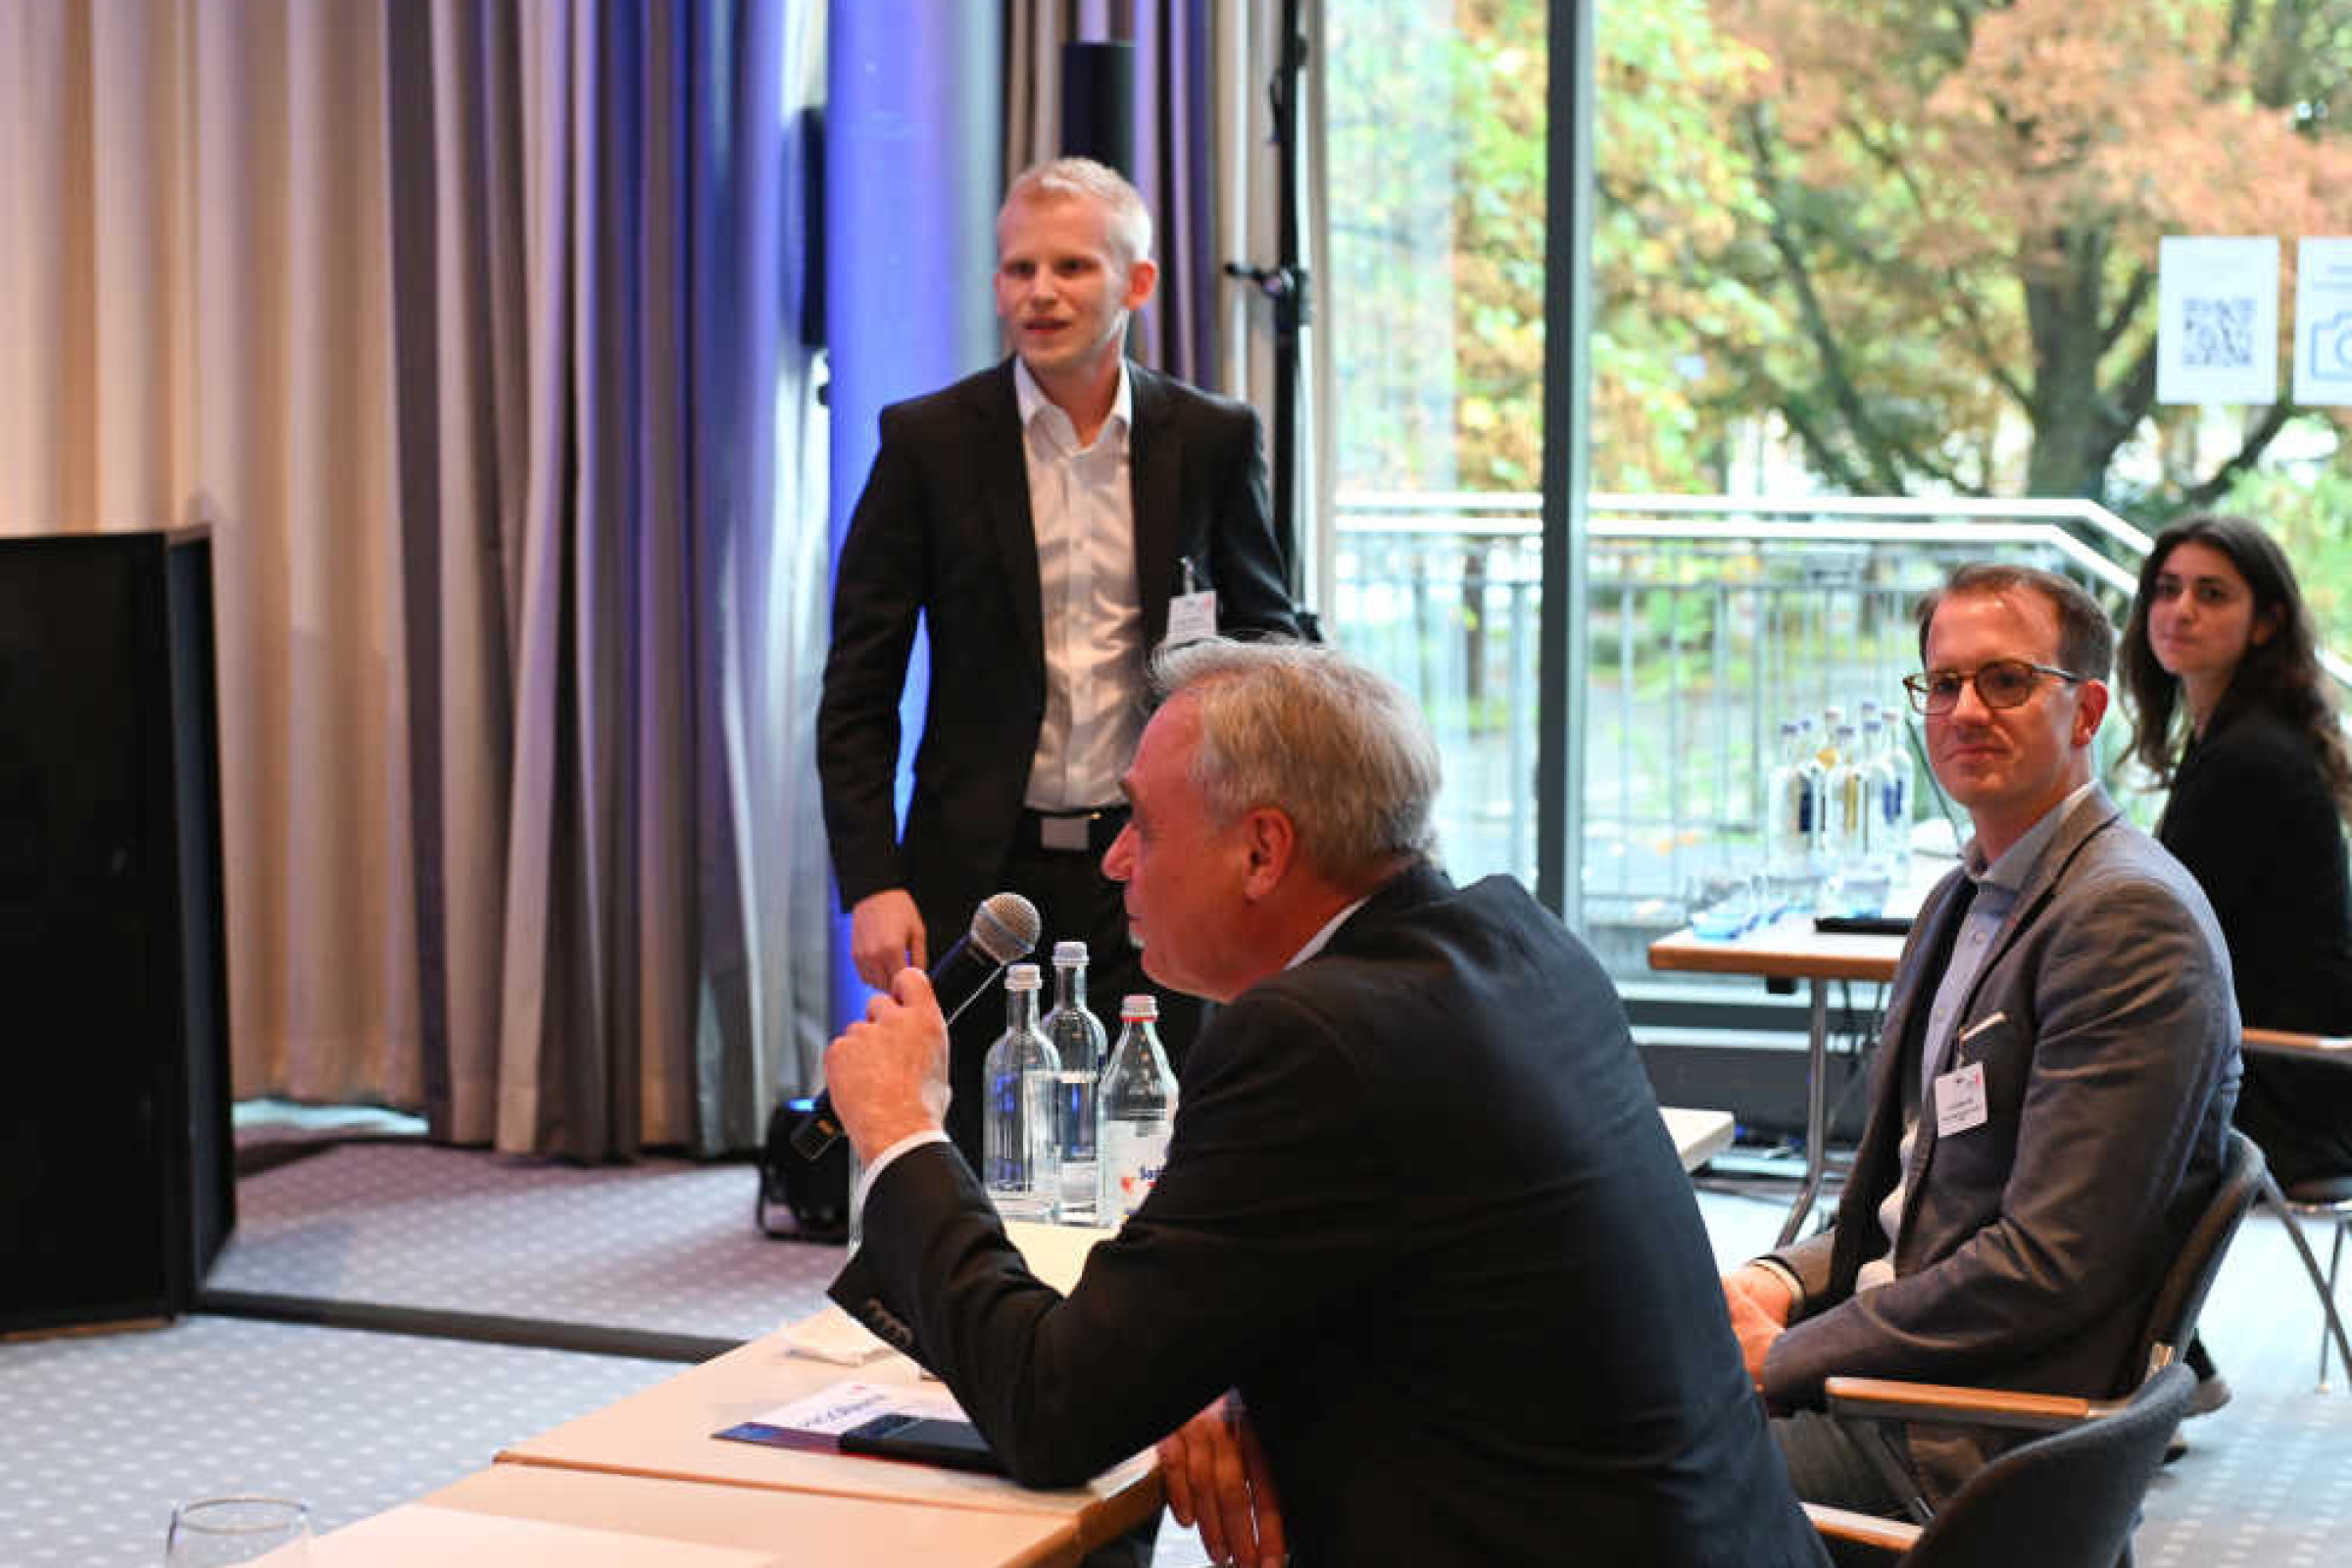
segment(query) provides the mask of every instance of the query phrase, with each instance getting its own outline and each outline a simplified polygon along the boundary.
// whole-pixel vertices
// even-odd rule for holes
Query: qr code
[[[2182,363],[2192,368],[2247,368],[2254,364],[2253,327],[2256,301],[2249,297],[2226,298],[2190,298],[2184,301],[2184,339]]]

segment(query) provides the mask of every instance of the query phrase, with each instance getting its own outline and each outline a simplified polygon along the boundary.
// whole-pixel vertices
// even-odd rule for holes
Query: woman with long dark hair
[[[2200,514],[2181,518],[2159,535],[2146,561],[2119,654],[2122,680],[2135,714],[2134,757],[2171,792],[2156,836],[2192,871],[2213,905],[2230,953],[2240,1016],[2246,1025],[2336,1035],[2352,1033],[2352,891],[2342,825],[2352,819],[2352,763],[2300,589],[2286,557],[2261,528],[2242,517]],[[2280,1182],[2352,1170],[2352,1070],[2249,1054],[2234,1119],[2261,1147]]]

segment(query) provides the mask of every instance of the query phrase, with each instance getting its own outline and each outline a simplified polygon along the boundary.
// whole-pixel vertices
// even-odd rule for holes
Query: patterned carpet
[[[498,1448],[676,1373],[671,1363],[196,1316],[162,1330],[0,1346],[0,1560],[11,1568],[151,1568],[160,1561],[172,1506],[184,1498],[243,1492],[292,1494],[312,1503],[317,1529],[329,1529],[382,1510],[481,1469]]]
[[[655,1159],[631,1166],[579,1167],[416,1144],[373,1142],[349,1145],[241,1180],[237,1231],[209,1278],[209,1289],[742,1341],[815,1310],[841,1257],[841,1249],[768,1241],[753,1228],[758,1176],[753,1166]]]
[[[478,1470],[496,1449],[673,1373],[671,1361],[199,1314],[162,1331],[0,1346],[0,1563],[10,1568],[131,1568],[155,1563],[172,1502],[223,1490],[281,1489],[306,1497],[329,1529]],[[400,1142],[364,1141],[259,1169],[239,1182],[240,1226],[209,1284],[236,1297],[530,1326],[740,1341],[815,1309],[841,1249],[763,1240],[753,1227],[754,1170],[666,1160],[590,1170]],[[2318,1311],[2277,1219],[2257,1213],[2243,1230],[2206,1310],[2206,1336],[2237,1395],[2225,1410],[2190,1425],[2191,1451],[2158,1480],[2136,1546],[2142,1568],[2239,1563],[2300,1568],[2347,1560],[2339,1545],[2352,1519],[2352,1396],[2313,1393]],[[1702,1188],[1701,1202],[1721,1260],[1734,1263],[1768,1244],[1782,1211],[1771,1200]],[[1163,1568],[1201,1562],[1197,1539],[1167,1527],[1155,1561]]]

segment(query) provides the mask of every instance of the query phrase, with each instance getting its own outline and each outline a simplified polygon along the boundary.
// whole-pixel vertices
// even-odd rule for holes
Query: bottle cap
[[[1121,1019],[1139,1019],[1155,1020],[1158,1014],[1155,997],[1150,994],[1127,995],[1122,1001]]]
[[[1035,991],[1041,988],[1040,971],[1036,963],[1020,962],[1008,966],[1004,975],[1004,986],[1007,991]]]
[[[1060,940],[1055,943],[1053,952],[1054,960],[1056,964],[1088,962],[1089,951],[1086,942],[1075,940]]]

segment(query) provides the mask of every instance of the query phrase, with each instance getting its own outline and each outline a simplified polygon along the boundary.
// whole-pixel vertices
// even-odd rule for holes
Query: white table
[[[1080,1548],[1092,1551],[1152,1515],[1161,1499],[1152,1453],[1139,1453],[1079,1488],[1052,1491],[1029,1490],[999,1477],[836,1452],[784,1449],[718,1439],[713,1434],[847,1380],[917,1387],[921,1374],[914,1362],[896,1353],[853,1368],[788,1354],[780,1333],[765,1337],[499,1452],[499,1462],[1047,1518],[1073,1526]]]
[[[921,1564],[949,1568],[1059,1568],[1081,1557],[1076,1521],[1044,1514],[988,1511],[502,1463],[404,1505],[322,1536],[313,1545],[318,1568],[862,1568],[871,1564]]]
[[[1661,1107],[1661,1114],[1676,1145],[1682,1165],[1687,1172],[1694,1171],[1732,1144],[1736,1130],[1735,1116],[1730,1111],[1680,1107]]]
[[[1152,1454],[1141,1452],[1081,1488],[1050,1492],[1027,1490],[1002,1478],[833,1452],[776,1448],[717,1439],[712,1434],[847,1380],[918,1387],[921,1373],[912,1360],[894,1354],[854,1367],[791,1355],[776,1333],[499,1452],[492,1479],[474,1478],[357,1527],[349,1550],[374,1549],[372,1543],[438,1539],[466,1522],[452,1512],[496,1515],[483,1533],[522,1542],[578,1527],[626,1531],[636,1521],[687,1520],[709,1497],[739,1493],[769,1497],[824,1540],[868,1544],[845,1562],[1068,1562],[1119,1537],[1158,1509],[1161,1492]],[[1076,1283],[1089,1249],[1112,1231],[1014,1221],[1005,1227],[1039,1277],[1066,1292]],[[1734,1118],[1726,1111],[1675,1107],[1661,1110],[1687,1170],[1695,1168],[1732,1140]],[[973,1525],[961,1535],[978,1556],[885,1549],[891,1543],[952,1528],[928,1515],[1000,1516],[1018,1524]],[[468,1568],[475,1559],[416,1551],[408,1560],[431,1560],[435,1568]],[[712,1550],[738,1550],[723,1531],[680,1540]],[[400,1557],[325,1557],[326,1568],[366,1568]],[[767,1568],[767,1558],[710,1557],[707,1568]],[[797,1535],[755,1536],[754,1540],[794,1542],[793,1564],[831,1562],[821,1554],[801,1555]],[[594,1480],[520,1482],[504,1473],[527,1470]],[[763,1518],[760,1505],[729,1499],[728,1517]],[[681,1553],[679,1568],[706,1568],[703,1560]]]

